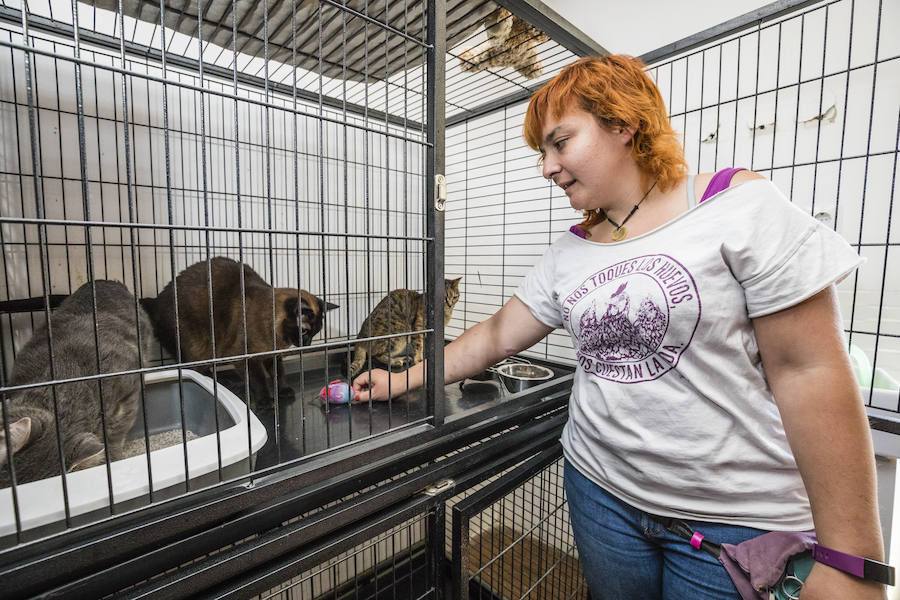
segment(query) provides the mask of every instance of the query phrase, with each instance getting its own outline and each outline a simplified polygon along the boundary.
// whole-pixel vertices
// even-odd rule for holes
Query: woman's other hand
[[[874,582],[862,580],[827,566],[816,563],[806,580],[799,594],[800,600],[826,600],[837,599],[872,600],[886,600],[886,591],[884,586]]]

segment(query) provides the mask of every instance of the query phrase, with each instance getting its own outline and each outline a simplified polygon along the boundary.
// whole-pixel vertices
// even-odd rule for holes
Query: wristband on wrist
[[[882,562],[845,553],[817,544],[813,544],[812,555],[815,561],[845,572],[860,578],[888,585],[893,586],[895,581],[895,568]]]

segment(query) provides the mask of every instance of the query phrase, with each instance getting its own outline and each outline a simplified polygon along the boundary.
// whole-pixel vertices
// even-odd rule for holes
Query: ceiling
[[[710,2],[706,0],[635,0],[610,2],[605,0],[543,0],[545,4],[570,22],[579,26],[582,32],[613,53],[622,53],[638,56],[771,3],[770,1],[750,0],[729,0],[725,2]]]

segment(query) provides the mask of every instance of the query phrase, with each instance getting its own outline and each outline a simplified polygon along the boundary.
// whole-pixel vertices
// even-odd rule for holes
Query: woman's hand
[[[822,564],[815,563],[800,592],[799,596],[800,600],[824,600],[841,599],[868,600],[884,600],[886,596],[885,586],[877,583],[857,578]]]
[[[362,372],[354,381],[352,385],[354,402],[380,401],[387,401],[391,397],[395,397],[407,392],[407,377],[402,373],[398,373],[399,377],[395,377],[387,371],[379,369]]]

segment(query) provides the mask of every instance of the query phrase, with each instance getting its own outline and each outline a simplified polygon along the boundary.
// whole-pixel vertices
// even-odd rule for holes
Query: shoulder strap
[[[695,194],[694,189],[695,174],[690,174],[687,181],[686,188],[686,192],[689,210],[695,207],[697,203]]]
[[[744,168],[726,168],[715,173],[709,183],[700,200],[701,203],[710,197],[728,188],[732,179],[734,174],[742,170],[747,170]]]

